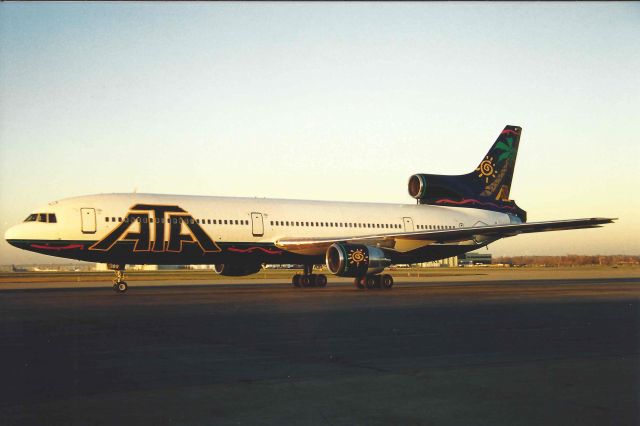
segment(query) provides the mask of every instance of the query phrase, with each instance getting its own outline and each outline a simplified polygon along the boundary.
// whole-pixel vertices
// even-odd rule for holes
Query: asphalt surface
[[[15,290],[0,291],[0,424],[316,424],[339,425],[368,424],[473,425],[640,425],[640,277],[589,279],[505,280],[498,282],[399,282],[393,290],[357,290],[347,283],[334,283],[323,289],[295,289],[286,284],[249,282],[231,285],[197,286],[130,287],[128,294],[118,296],[110,288]]]

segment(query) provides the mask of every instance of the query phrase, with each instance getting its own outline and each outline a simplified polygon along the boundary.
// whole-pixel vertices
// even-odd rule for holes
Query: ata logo
[[[203,252],[217,252],[222,251],[194,219],[184,210],[177,206],[137,204],[132,207],[123,221],[111,232],[105,237],[90,247],[89,250],[108,251],[119,241],[126,241],[135,242],[134,252],[173,252],[177,253],[182,251],[184,244],[197,244]]]

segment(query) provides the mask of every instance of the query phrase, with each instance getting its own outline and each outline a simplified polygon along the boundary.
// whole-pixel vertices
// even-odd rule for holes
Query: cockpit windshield
[[[57,219],[55,214],[53,213],[33,213],[28,216],[24,221],[25,222],[34,222],[53,223],[57,223]]]

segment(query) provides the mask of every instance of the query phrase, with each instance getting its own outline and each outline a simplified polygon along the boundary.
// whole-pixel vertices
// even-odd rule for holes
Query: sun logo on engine
[[[495,170],[495,166],[493,163],[493,157],[486,156],[485,158],[475,170],[480,172],[478,176],[480,178],[485,177],[485,183],[488,183],[490,178],[496,178]]]
[[[363,249],[357,249],[353,250],[350,250],[348,257],[348,259],[351,264],[355,264],[359,267],[360,263],[362,262],[366,262],[368,261],[368,257],[365,253]]]

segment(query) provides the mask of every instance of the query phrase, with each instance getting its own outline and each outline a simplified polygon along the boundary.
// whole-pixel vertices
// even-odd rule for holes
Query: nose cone
[[[20,233],[19,229],[20,225],[16,225],[11,227],[5,232],[5,233],[4,237],[7,242],[12,245],[16,246],[15,241],[19,239],[19,235]]]

